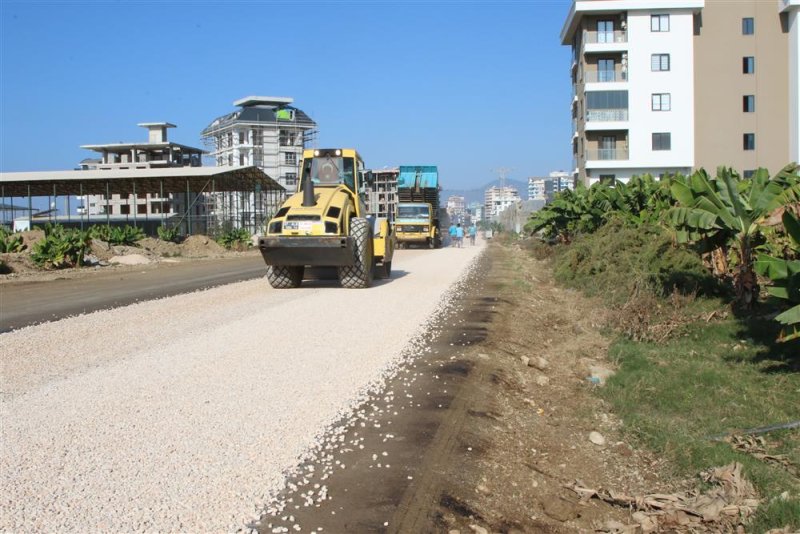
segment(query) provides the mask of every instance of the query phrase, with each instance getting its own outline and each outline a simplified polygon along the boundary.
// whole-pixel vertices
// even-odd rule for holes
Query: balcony
[[[629,153],[627,148],[612,148],[606,149],[600,148],[602,149],[588,149],[586,152],[586,160],[603,161],[608,161],[612,160],[619,161],[625,161],[629,159]]]
[[[612,83],[627,82],[629,78],[628,72],[620,69],[615,70],[587,70],[584,74],[584,83]]]
[[[590,109],[586,111],[586,122],[621,122],[628,121],[628,109]]]
[[[584,43],[589,44],[602,44],[623,43],[627,43],[627,31],[588,31],[584,31]]]

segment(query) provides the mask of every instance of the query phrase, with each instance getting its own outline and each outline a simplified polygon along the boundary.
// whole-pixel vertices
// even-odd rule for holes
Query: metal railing
[[[612,31],[588,31],[584,31],[584,43],[591,44],[627,43],[627,32],[618,30]]]
[[[625,82],[629,80],[628,72],[618,69],[613,71],[609,70],[587,70],[584,74],[584,82],[589,83]]]
[[[591,109],[586,111],[586,122],[599,121],[611,122],[628,121],[628,109]]]
[[[604,149],[588,149],[586,152],[586,160],[628,160],[629,158],[628,148],[618,148]]]

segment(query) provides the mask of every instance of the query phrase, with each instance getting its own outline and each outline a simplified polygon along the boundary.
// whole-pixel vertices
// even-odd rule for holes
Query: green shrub
[[[25,247],[23,239],[21,235],[10,233],[4,228],[0,226],[0,253],[17,253],[22,251]]]
[[[642,290],[653,291],[658,297],[667,297],[676,290],[683,294],[699,293],[709,295],[717,292],[717,284],[697,253],[686,248],[674,246],[668,233],[660,227],[646,224],[636,228],[627,225],[617,217],[592,234],[581,235],[557,255],[555,262],[555,276],[558,281],[568,286],[582,290],[590,296],[602,296],[611,306],[620,306]]]
[[[99,239],[107,242],[112,245],[120,245],[135,246],[137,242],[145,237],[141,229],[128,225],[121,227],[101,225],[96,225],[89,228],[89,233],[92,238]]]
[[[239,228],[237,229],[232,229],[225,232],[216,237],[216,242],[227,249],[243,250],[251,246],[251,235],[245,228]]]
[[[66,229],[60,225],[47,224],[44,229],[45,237],[34,245],[31,256],[33,261],[38,265],[47,268],[60,268],[80,266],[83,262],[83,258],[91,243],[91,238],[88,231],[83,231],[75,229]]]
[[[157,234],[159,238],[164,241],[171,242],[178,242],[179,238],[179,232],[177,227],[169,227],[162,225],[157,228]]]

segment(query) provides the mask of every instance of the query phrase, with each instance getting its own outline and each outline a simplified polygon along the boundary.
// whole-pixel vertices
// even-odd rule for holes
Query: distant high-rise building
[[[520,201],[520,196],[516,188],[512,187],[501,187],[493,186],[485,191],[485,220],[496,220],[497,216],[510,205]]]
[[[561,33],[562,44],[572,46],[572,99],[574,176],[586,185],[601,180],[627,179],[634,175],[648,173],[657,175],[728,165],[746,174],[761,166],[774,171],[791,161],[800,159],[798,73],[800,69],[799,0],[739,0],[735,2],[696,0],[574,0]]]
[[[448,196],[446,208],[451,221],[456,223],[463,222],[466,212],[466,204],[464,196],[453,195],[449,197]]]

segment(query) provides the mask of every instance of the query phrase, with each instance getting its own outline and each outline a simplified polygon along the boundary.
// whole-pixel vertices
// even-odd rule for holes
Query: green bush
[[[239,228],[237,229],[232,229],[225,232],[216,237],[216,242],[227,249],[243,250],[251,246],[251,235],[245,228]]]
[[[62,226],[47,224],[44,229],[45,237],[34,245],[31,256],[32,260],[39,266],[56,269],[80,266],[83,262],[83,258],[91,243],[91,238],[88,231],[83,231],[75,229],[66,229]]]
[[[21,235],[10,233],[4,228],[0,226],[0,253],[17,253],[22,251],[25,247],[23,239]]]
[[[91,226],[89,231],[90,236],[95,239],[99,239],[107,242],[112,245],[120,245],[135,246],[137,242],[145,237],[141,229],[128,225],[121,227],[101,225]]]
[[[157,234],[159,238],[164,241],[171,242],[178,242],[179,238],[179,232],[177,227],[169,227],[162,225],[157,228]]]
[[[571,245],[560,251],[555,260],[555,276],[558,281],[570,287],[580,289],[590,296],[602,296],[610,306],[621,306],[634,295],[643,290],[653,291],[657,296],[666,298],[676,290],[684,294],[696,293],[709,295],[717,292],[717,284],[697,253],[686,248],[674,246],[668,233],[660,227],[646,224],[634,229],[617,217],[594,233],[578,236]]]

